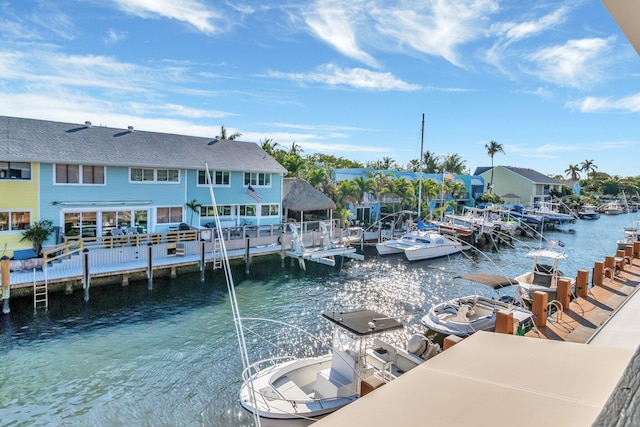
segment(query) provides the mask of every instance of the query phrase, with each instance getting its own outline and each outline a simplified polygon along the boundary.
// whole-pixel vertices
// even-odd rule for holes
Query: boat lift
[[[302,238],[297,225],[293,223],[289,224],[292,234],[292,250],[285,253],[290,257],[297,258],[300,266],[304,270],[306,270],[305,260],[331,266],[335,266],[335,256],[340,256],[360,260],[364,260],[364,255],[356,253],[356,248],[345,246],[347,245],[338,245],[334,243],[324,223],[319,222],[322,235],[321,240],[321,246],[316,248],[305,248]]]

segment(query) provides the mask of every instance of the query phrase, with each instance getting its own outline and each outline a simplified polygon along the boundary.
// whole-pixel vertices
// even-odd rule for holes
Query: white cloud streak
[[[533,73],[543,80],[562,86],[578,88],[583,88],[590,84],[606,79],[605,66],[606,68],[606,60],[602,58],[611,50],[616,37],[612,36],[606,39],[596,38],[570,40],[564,44],[540,49],[526,58],[534,64]]]
[[[640,93],[617,99],[613,99],[608,97],[587,97],[566,103],[565,106],[571,109],[577,110],[584,113],[607,112],[630,112],[635,113],[640,112]]]
[[[224,19],[221,13],[212,9],[201,2],[194,0],[182,0],[178,1],[168,0],[115,0],[115,4],[122,10],[128,13],[144,19],[161,17],[176,20],[187,24],[201,32],[210,35],[221,32],[221,28],[213,23],[215,21],[222,25],[224,23]]]
[[[411,84],[403,81],[397,78],[391,73],[385,73],[372,71],[360,68],[350,68],[352,69],[341,68],[333,64],[327,64],[318,68],[315,72],[305,73],[288,73],[273,71],[266,73],[269,77],[289,80],[300,83],[317,83],[332,86],[345,86],[357,89],[380,91],[400,90],[401,91],[415,91],[420,89],[419,85]]]

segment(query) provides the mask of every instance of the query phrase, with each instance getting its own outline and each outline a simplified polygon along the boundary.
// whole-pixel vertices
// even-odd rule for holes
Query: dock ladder
[[[35,278],[35,268],[34,270],[34,278],[33,282],[34,288],[33,287],[34,303],[34,309],[43,308],[48,309],[48,284],[47,279],[45,273],[45,280],[39,284]]]
[[[215,237],[213,241],[213,268],[214,270],[222,268],[222,261],[223,261],[222,257],[221,244],[220,237]]]

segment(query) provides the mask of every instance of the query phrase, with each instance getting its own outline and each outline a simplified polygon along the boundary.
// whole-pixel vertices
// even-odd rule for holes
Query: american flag
[[[246,191],[246,194],[250,195],[253,198],[258,202],[260,202],[262,201],[262,197],[255,191],[251,185],[249,185]]]
[[[454,179],[454,175],[450,172],[444,171],[443,175],[443,179],[446,180],[452,180]]]

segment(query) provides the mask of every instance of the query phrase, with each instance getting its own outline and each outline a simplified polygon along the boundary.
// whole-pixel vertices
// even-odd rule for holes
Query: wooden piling
[[[558,279],[557,288],[557,299],[561,304],[564,311],[568,311],[570,303],[570,297],[571,287],[570,289],[571,279]]]
[[[633,251],[635,258],[640,258],[640,241],[636,241],[633,245]]]
[[[604,262],[597,261],[594,265],[592,281],[592,285],[595,286],[601,286],[604,282]]]
[[[624,250],[618,250],[617,249],[615,258],[617,266],[620,271],[624,271],[625,261],[625,254]]]
[[[629,245],[625,247],[624,251],[624,255],[625,259],[627,257],[633,258],[634,256],[634,247],[630,245]]]
[[[588,297],[588,270],[578,270],[576,280],[576,295],[579,297]]]
[[[1,283],[3,306],[3,313],[6,314],[10,313],[9,298],[10,300],[10,258],[4,255],[0,260],[1,279]]]
[[[86,247],[83,251],[83,279],[84,299],[85,303],[89,301],[90,276],[89,255],[89,251]]]
[[[496,313],[496,317],[495,332],[498,333],[510,334],[513,335],[514,333],[514,318],[513,313],[506,310],[500,310]]]
[[[147,269],[148,286],[148,290],[152,290],[153,288],[153,245],[150,241],[147,246],[148,248]]]
[[[540,291],[535,291],[533,294],[533,302],[532,306],[533,318],[534,322],[537,327],[546,327],[547,317],[548,293]]]
[[[455,335],[450,335],[446,337],[445,337],[443,341],[443,351],[448,349],[454,345],[462,341],[464,339],[460,337]]]

